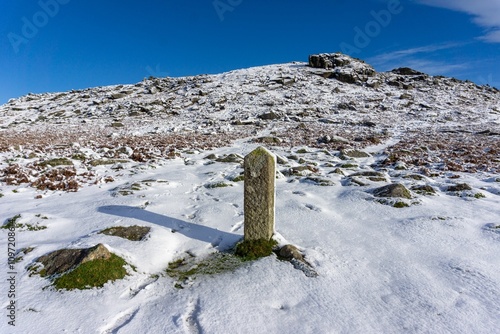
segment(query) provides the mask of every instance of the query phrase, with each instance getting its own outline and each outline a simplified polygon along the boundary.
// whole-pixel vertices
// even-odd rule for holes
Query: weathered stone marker
[[[270,240],[274,232],[275,224],[275,195],[276,163],[276,156],[263,147],[259,147],[246,156],[244,160],[244,167],[245,171],[244,178],[244,241],[263,239]]]

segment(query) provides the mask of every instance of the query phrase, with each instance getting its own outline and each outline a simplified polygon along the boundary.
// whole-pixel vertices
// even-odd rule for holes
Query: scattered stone
[[[253,142],[271,145],[277,145],[283,142],[282,141],[280,138],[272,136],[266,136],[264,137],[260,137],[253,140]]]
[[[335,136],[333,136],[326,135],[319,138],[318,137],[318,142],[321,143],[327,144],[334,143],[347,143],[351,142],[347,139],[339,136],[333,135]]]
[[[111,96],[112,99],[119,99],[124,97],[128,95],[124,93],[113,93]]]
[[[231,187],[234,185],[230,184],[229,184],[223,181],[219,181],[215,182],[212,182],[205,185],[205,188],[209,189],[222,188],[227,187]]]
[[[272,112],[265,113],[258,116],[258,118],[262,119],[263,120],[273,120],[280,119],[281,117],[280,115],[276,113],[271,111]]]
[[[217,158],[214,160],[218,162],[229,163],[239,163],[239,164],[243,163],[244,159],[241,155],[235,154],[232,153],[223,157]]]
[[[304,261],[303,255],[300,252],[296,246],[289,244],[284,246],[280,249],[278,254],[280,257],[288,260],[295,259],[299,261]]]
[[[119,237],[127,239],[133,241],[142,241],[150,231],[150,227],[141,226],[133,225],[135,226],[124,227],[120,226],[108,228],[98,233],[102,234]]]
[[[211,160],[215,160],[219,157],[215,154],[209,154],[209,155],[204,158],[204,159]]]
[[[350,163],[345,163],[340,165],[341,168],[351,169],[352,168],[358,168],[359,166],[359,165],[352,163],[348,162]]]
[[[340,168],[336,168],[335,170],[329,173],[330,174],[334,173],[337,174],[344,176],[345,174]]]
[[[368,127],[376,127],[377,124],[375,122],[369,121],[364,121],[360,124],[363,126]]]
[[[342,150],[341,153],[340,157],[343,159],[352,158],[363,158],[370,157],[371,155],[365,152],[353,149],[348,149],[346,150]]]
[[[457,184],[453,186],[448,187],[447,191],[454,192],[465,191],[472,190],[471,186],[465,183],[460,183],[462,184]]]
[[[298,166],[290,168],[286,170],[282,171],[283,175],[288,176],[304,176],[315,173],[319,172],[318,168],[314,166],[306,165],[308,166]]]
[[[399,183],[394,183],[396,184],[392,184],[381,187],[374,190],[373,191],[374,196],[377,197],[391,197],[402,198],[411,199],[411,192],[403,185]]]
[[[305,180],[313,183],[316,185],[323,186],[334,186],[335,184],[334,182],[328,179],[316,177],[306,177]]]
[[[393,69],[391,72],[396,74],[408,76],[411,75],[424,75],[424,73],[417,71],[407,67],[400,67],[402,68]]]
[[[93,247],[84,249],[64,249],[55,251],[40,257],[35,261],[44,264],[44,269],[40,272],[41,276],[51,276],[57,274],[62,274],[84,263],[98,259],[108,259],[112,256],[107,248],[102,244],[99,244]]]
[[[403,178],[408,179],[418,180],[418,181],[426,179],[424,177],[424,176],[416,174],[411,174],[403,176]]]
[[[423,195],[435,195],[436,193],[435,189],[432,186],[428,185],[418,185],[420,186],[415,186],[411,188],[411,190],[418,194]]]
[[[277,163],[281,165],[285,165],[289,163],[288,159],[285,157],[278,155],[276,155],[277,159]]]
[[[384,174],[376,171],[360,171],[362,172],[357,172],[349,175],[350,177],[355,176],[371,177],[375,177],[382,178],[385,180],[385,178]]]
[[[347,185],[352,185],[363,186],[367,186],[370,185],[366,183],[359,179],[360,178],[354,177],[349,177],[347,180],[346,186]]]

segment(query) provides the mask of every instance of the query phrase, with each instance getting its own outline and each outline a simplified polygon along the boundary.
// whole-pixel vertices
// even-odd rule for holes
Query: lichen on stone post
[[[275,224],[275,196],[276,162],[276,156],[263,147],[259,147],[246,156],[244,162],[245,173],[244,192],[244,241],[261,240],[270,240],[274,234]]]

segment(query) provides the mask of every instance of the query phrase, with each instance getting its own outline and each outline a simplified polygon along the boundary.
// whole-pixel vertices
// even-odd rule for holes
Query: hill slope
[[[222,74],[180,78],[151,78],[137,84],[95,88],[80,91],[24,96],[0,107],[0,220],[15,222],[15,262],[0,256],[0,265],[16,279],[15,296],[2,300],[3,310],[14,300],[16,328],[9,325],[6,317],[0,324],[0,332],[167,333],[252,333],[421,332],[492,333],[500,326],[500,149],[499,145],[500,92],[492,88],[404,69],[378,74],[364,62],[337,54],[311,56],[310,64],[294,63],[244,69]],[[243,236],[243,202],[242,157],[259,145],[268,146],[278,157],[275,240],[281,245],[296,244],[308,264],[296,265],[273,256],[251,262],[226,261],[232,247]],[[64,248],[86,248],[101,244],[127,261],[127,277],[89,290],[55,291],[49,279],[32,273],[39,257]],[[145,239],[133,241],[100,233],[104,229],[139,225],[151,228]],[[8,230],[3,228],[2,249],[9,249]],[[405,189],[404,195],[386,192],[397,185]],[[2,281],[2,291],[9,291],[8,281]]]

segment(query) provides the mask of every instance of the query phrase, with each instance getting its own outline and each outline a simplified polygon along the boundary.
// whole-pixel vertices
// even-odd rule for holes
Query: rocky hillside
[[[431,76],[405,67],[379,73],[365,62],[338,53],[310,55],[308,64],[298,62],[237,70],[222,74],[175,78],[150,78],[136,84],[91,88],[61,93],[32,94],[11,100],[0,108],[0,151],[26,158],[19,165],[42,165],[50,158],[79,159],[87,164],[102,158],[139,161],[180,156],[183,149],[205,149],[227,145],[236,140],[261,142],[269,146],[295,147],[299,146],[322,147],[338,154],[344,149],[365,147],[369,145],[385,144],[385,159],[380,159],[380,166],[401,166],[429,173],[448,171],[499,172],[500,152],[500,90],[441,76]],[[9,163],[2,162],[4,179],[17,173]],[[85,150],[92,150],[90,157]]]

